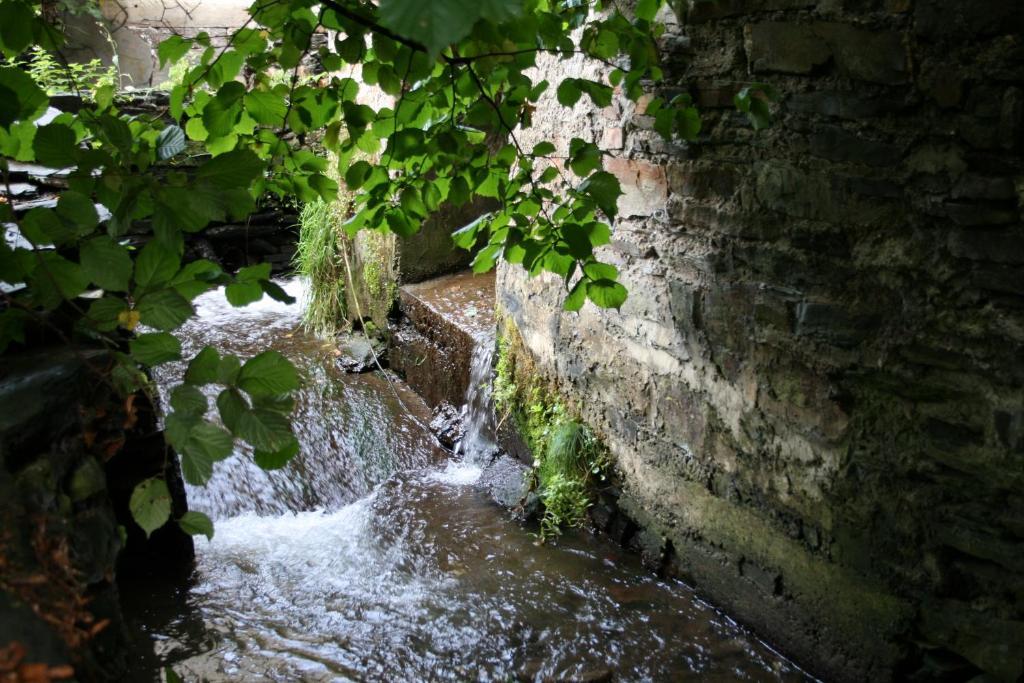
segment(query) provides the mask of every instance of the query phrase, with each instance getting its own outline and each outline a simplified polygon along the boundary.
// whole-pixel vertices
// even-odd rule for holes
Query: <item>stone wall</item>
[[[202,32],[208,33],[213,46],[223,48],[235,30],[248,20],[247,8],[253,3],[246,0],[99,0],[101,18],[94,18],[88,14],[66,14],[64,20],[69,46],[63,53],[71,62],[85,62],[97,58],[107,65],[116,62],[122,76],[121,87],[145,88],[158,86],[168,79],[171,64],[160,67],[155,48],[171,34],[192,38]],[[200,53],[198,49],[187,58],[198,64]]]
[[[1024,672],[1024,237],[1020,211],[1024,186],[1024,4],[997,0],[723,0],[697,3],[681,26],[672,15],[662,44],[667,94],[690,91],[702,108],[705,129],[695,145],[665,144],[642,109],[618,101],[600,112],[582,103],[568,116],[548,94],[520,142],[528,149],[542,134],[556,141],[563,156],[572,136],[593,140],[612,153],[605,166],[621,179],[625,193],[612,244],[600,255],[620,268],[631,296],[619,312],[586,307],[578,315],[559,310],[564,293],[556,278],[531,279],[507,266],[499,273],[498,298],[538,365],[575,400],[615,453],[623,490],[618,504],[643,529],[637,538],[649,560],[683,577],[816,673],[834,680],[965,679],[983,670],[999,681],[1017,681]],[[756,133],[732,107],[732,94],[750,82],[771,82],[784,96],[772,128]],[[596,74],[578,61],[544,63],[547,79]]]

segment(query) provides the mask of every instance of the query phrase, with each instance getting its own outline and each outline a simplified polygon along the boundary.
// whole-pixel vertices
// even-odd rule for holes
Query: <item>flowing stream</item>
[[[620,548],[582,532],[565,534],[556,544],[537,545],[531,530],[515,522],[474,485],[482,470],[468,455],[462,462],[437,447],[427,428],[429,410],[411,390],[385,373],[347,375],[337,368],[332,347],[300,331],[300,307],[262,302],[243,309],[230,308],[219,291],[197,300],[198,315],[183,329],[186,357],[208,343],[246,357],[272,346],[293,359],[305,378],[294,423],[303,451],[286,469],[268,473],[254,466],[244,451],[220,463],[206,488],[188,487],[190,506],[214,517],[217,531],[211,543],[198,537],[196,570],[185,585],[148,581],[122,587],[125,605],[140,643],[135,680],[157,680],[160,667],[170,665],[186,680],[305,681],[537,680],[620,681],[737,680],[806,680],[806,675],[680,583],[656,579]],[[488,397],[482,387],[491,358],[482,342],[467,412],[486,422]],[[478,453],[491,447],[486,427],[469,433],[466,451]],[[183,366],[167,368],[157,379],[164,393],[181,376]],[[291,280],[285,287],[301,299],[301,283]]]

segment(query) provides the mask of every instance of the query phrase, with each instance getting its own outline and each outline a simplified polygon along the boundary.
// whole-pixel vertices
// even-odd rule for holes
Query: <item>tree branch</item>
[[[361,14],[335,0],[322,0],[322,5],[335,11],[340,15],[369,30],[389,38],[415,51],[429,53],[426,47],[417,41],[405,37],[383,26],[372,19]]]

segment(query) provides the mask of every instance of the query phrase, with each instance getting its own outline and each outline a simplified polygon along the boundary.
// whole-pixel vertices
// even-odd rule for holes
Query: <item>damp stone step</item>
[[[457,407],[464,402],[469,382],[473,351],[478,343],[493,343],[495,326],[494,309],[495,298],[494,273],[476,274],[468,271],[399,287],[399,304],[402,317],[393,334],[389,351],[390,368],[401,375],[432,408],[447,402]]]

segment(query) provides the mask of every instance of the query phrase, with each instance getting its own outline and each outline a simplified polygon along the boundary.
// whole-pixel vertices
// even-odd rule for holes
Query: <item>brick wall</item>
[[[565,152],[573,136],[595,141],[614,154],[605,164],[624,183],[623,213],[603,257],[620,267],[631,296],[619,313],[587,306],[577,315],[559,310],[564,293],[556,279],[528,279],[512,267],[500,271],[498,299],[540,366],[573,398],[613,449],[624,482],[619,505],[642,529],[634,540],[661,566],[682,576],[817,673],[840,681],[948,675],[961,680],[984,670],[998,680],[1015,681],[1024,673],[1024,238],[1020,212],[1024,185],[1024,4],[998,0],[724,0],[698,3],[681,26],[672,17],[662,44],[669,93],[691,91],[704,113],[704,131],[695,145],[665,144],[642,109],[617,101],[602,111],[580,103],[569,116],[550,98],[540,102],[524,147],[547,135]],[[755,133],[730,103],[739,87],[762,80],[785,94],[772,129]],[[598,73],[580,61],[542,64],[548,80]]]

